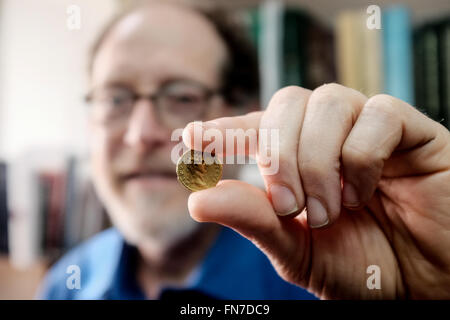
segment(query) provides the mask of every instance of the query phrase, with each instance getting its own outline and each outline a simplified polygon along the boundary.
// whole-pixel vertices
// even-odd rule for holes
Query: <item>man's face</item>
[[[104,110],[100,112],[93,111],[91,117],[91,149],[94,183],[114,223],[129,241],[136,244],[150,241],[162,245],[168,245],[193,231],[198,226],[187,213],[187,200],[189,193],[176,180],[175,165],[171,160],[171,150],[178,142],[171,142],[172,129],[183,127],[193,112],[185,113],[170,105],[170,101],[159,105],[155,100],[138,99],[129,111],[120,111],[120,105],[117,109],[99,108],[101,98],[111,104],[120,104],[121,99],[136,94],[147,96],[160,92],[178,95],[199,95],[207,89],[214,90],[220,86],[220,69],[226,57],[225,46],[210,23],[197,13],[170,5],[156,4],[127,16],[116,25],[103,42],[95,58],[92,73],[93,95],[99,98],[93,102],[93,110]],[[199,120],[206,120],[227,115],[228,109],[217,96],[208,100],[206,111]],[[109,113],[117,113],[111,120],[105,115]]]

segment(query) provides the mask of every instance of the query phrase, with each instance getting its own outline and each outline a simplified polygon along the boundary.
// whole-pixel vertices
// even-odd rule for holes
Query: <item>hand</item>
[[[244,116],[220,118],[204,124],[204,128],[213,127],[223,131],[228,128],[256,129],[263,128],[278,128],[280,139],[280,164],[278,174],[263,176],[267,192],[240,181],[222,180],[216,187],[190,194],[188,205],[191,216],[197,221],[218,223],[231,227],[256,244],[269,258],[279,275],[285,280],[303,287],[322,299],[351,298],[355,299],[432,298],[450,298],[450,133],[445,127],[427,117],[406,103],[388,95],[378,95],[369,99],[357,91],[335,84],[328,84],[311,91],[298,87],[287,87],[276,93],[265,111],[250,113]],[[370,290],[367,285],[369,265],[378,265],[381,272],[381,289]],[[190,123],[185,129],[185,133],[194,129]],[[191,140],[184,143],[193,148]],[[298,215],[306,206],[306,213]]]

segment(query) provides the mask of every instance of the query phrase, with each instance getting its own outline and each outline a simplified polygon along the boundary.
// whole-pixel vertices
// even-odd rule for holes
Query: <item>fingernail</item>
[[[352,207],[357,207],[359,204],[358,196],[355,187],[351,184],[346,182],[344,183],[343,192],[343,203],[345,206]]]
[[[329,223],[329,219],[325,208],[319,200],[313,197],[308,197],[307,200],[307,217],[308,223],[311,228],[319,228],[325,226]]]
[[[280,185],[272,185],[270,188],[270,192],[274,209],[277,215],[284,216],[293,213],[298,210],[297,202],[295,197],[291,190],[287,187]]]

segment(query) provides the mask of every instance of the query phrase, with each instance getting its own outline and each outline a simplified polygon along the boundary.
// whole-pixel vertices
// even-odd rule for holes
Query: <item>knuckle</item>
[[[315,91],[327,91],[334,92],[339,91],[343,89],[346,89],[346,87],[337,83],[327,83],[318,87]]]
[[[399,131],[401,128],[400,124],[402,123],[401,112],[398,107],[398,100],[391,96],[384,94],[380,94],[372,97],[367,101],[363,108],[360,116],[369,119],[375,123],[382,124],[390,128],[397,128]]]
[[[278,90],[273,96],[272,101],[274,102],[278,102],[282,101],[287,100],[299,99],[309,94],[310,91],[301,87],[297,86],[288,86]]]
[[[310,100],[318,104],[323,104],[331,106],[334,105],[339,105],[339,103],[343,98],[342,91],[345,90],[345,87],[336,83],[328,83],[330,84],[325,84],[319,87],[313,91],[311,95]]]
[[[365,149],[354,144],[347,144],[346,142],[342,148],[342,156],[343,162],[345,166],[350,166],[353,168],[363,170],[371,170],[382,168],[383,164],[383,159],[372,151],[365,150]]]
[[[395,107],[396,101],[394,97],[384,94],[378,94],[368,99],[364,107],[366,112],[372,112],[378,115],[383,115],[391,117],[395,115]]]
[[[301,87],[292,85],[291,86],[287,86],[280,89],[275,93],[276,96],[285,97],[290,97],[297,96],[301,94],[304,94],[307,90]]]
[[[299,161],[299,164],[298,164],[302,179],[306,183],[310,185],[313,184],[317,184],[317,183],[326,179],[326,175],[327,169],[318,162],[314,161]]]
[[[280,152],[278,155],[272,154],[268,157],[257,157],[257,163],[259,167],[267,168],[268,167],[275,166],[275,163],[272,161],[276,161],[278,169],[275,175],[280,178],[283,176],[285,177],[293,172],[297,169],[295,161],[292,156],[288,156],[285,152]],[[274,160],[275,155],[278,157]],[[270,163],[267,162],[270,161]]]

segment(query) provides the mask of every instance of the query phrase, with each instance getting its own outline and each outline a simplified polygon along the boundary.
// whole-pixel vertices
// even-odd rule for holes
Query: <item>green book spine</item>
[[[439,59],[440,79],[439,77],[440,91],[440,112],[439,116],[443,120],[442,124],[446,126],[450,130],[450,19],[442,23],[438,28]]]
[[[414,61],[414,74],[415,92],[415,96],[416,108],[422,112],[426,114],[425,104],[426,106],[425,87],[425,83],[424,79],[425,75],[424,56],[424,33],[423,29],[419,29],[415,31],[413,39]]]
[[[433,26],[427,26],[424,30],[424,70],[424,90],[425,102],[424,106],[426,110],[427,115],[433,119],[439,121],[440,119],[440,106],[439,83],[439,76],[440,72],[439,67],[438,40],[438,36],[436,30]]]
[[[260,32],[260,20],[259,13],[257,9],[251,9],[247,11],[247,15],[249,23],[249,25],[248,25],[250,37],[255,47],[258,48],[259,44]]]
[[[305,45],[306,35],[309,22],[309,18],[302,12],[294,9],[288,9],[284,12],[283,21],[283,35],[282,74],[282,86],[294,85],[303,86],[305,85],[307,58],[306,59]]]

